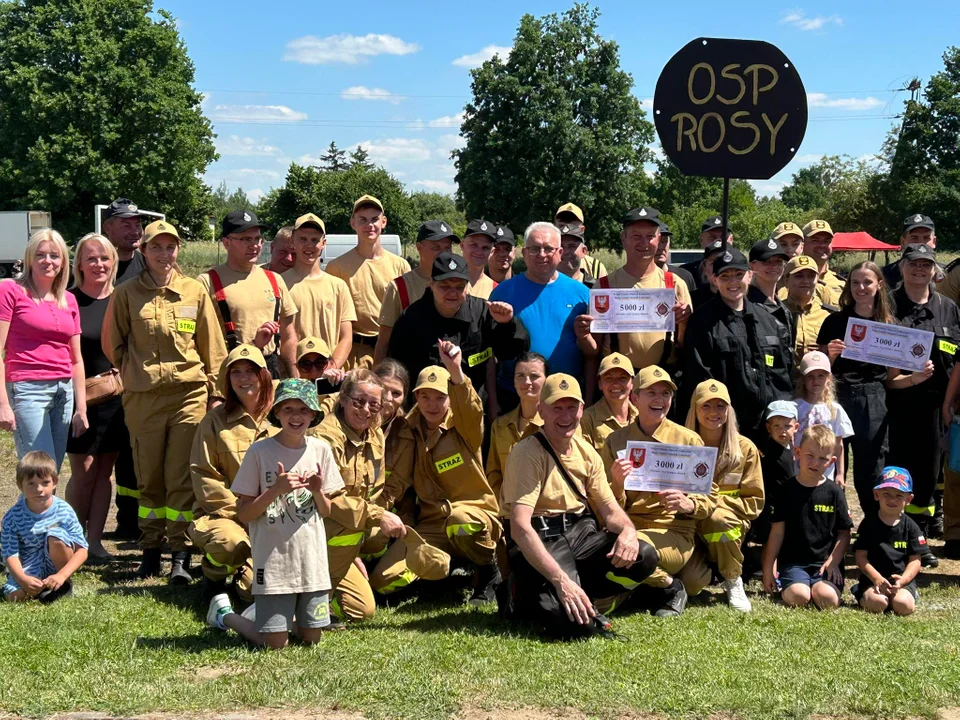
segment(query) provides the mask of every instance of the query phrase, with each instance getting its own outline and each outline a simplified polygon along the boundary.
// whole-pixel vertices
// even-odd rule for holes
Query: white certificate
[[[848,321],[844,340],[845,348],[840,355],[844,358],[910,371],[922,371],[930,356],[935,337],[932,332],[851,317]]]
[[[711,494],[717,455],[717,448],[697,446],[675,445],[653,442],[629,441],[625,450],[618,453],[618,457],[628,460],[634,469],[625,479],[625,489],[629,491],[659,492],[666,490],[677,490],[689,494]]]
[[[590,289],[591,302],[590,314],[594,318],[591,325],[591,332],[601,333],[670,332],[675,331],[675,321],[673,310],[676,300],[675,289]]]

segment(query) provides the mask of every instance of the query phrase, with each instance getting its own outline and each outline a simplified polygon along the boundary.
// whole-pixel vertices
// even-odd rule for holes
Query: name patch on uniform
[[[179,318],[186,318],[197,319],[198,315],[198,306],[182,306],[176,308],[176,316]]]
[[[955,355],[959,346],[946,340],[940,339],[938,342],[938,346],[941,351],[946,353],[950,355]]]
[[[196,319],[177,318],[177,331],[179,332],[194,333],[196,329]]]
[[[815,504],[814,507],[815,512],[832,513],[835,511],[835,507],[829,505]]]
[[[437,472],[441,474],[457,467],[462,466],[464,463],[461,453],[457,453],[457,454],[442,460],[435,462]]]
[[[493,354],[492,347],[489,347],[484,350],[473,355],[468,356],[468,366],[473,367],[484,362],[492,357]]]
[[[897,549],[906,549],[907,547],[907,542],[905,541],[894,541],[894,548]]]
[[[774,356],[770,355],[765,355],[764,357],[766,366],[769,367],[773,367],[774,365]]]

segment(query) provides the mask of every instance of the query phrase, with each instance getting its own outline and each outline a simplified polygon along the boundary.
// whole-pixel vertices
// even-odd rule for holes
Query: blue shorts
[[[843,587],[843,580],[839,585],[822,577],[819,571],[822,563],[817,563],[808,565],[792,565],[778,566],[779,580],[781,591],[787,589],[790,585],[798,583],[811,587],[820,582],[826,583],[837,592],[838,597],[842,597]]]

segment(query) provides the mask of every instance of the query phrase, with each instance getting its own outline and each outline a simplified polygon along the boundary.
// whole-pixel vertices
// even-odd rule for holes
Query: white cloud
[[[262,189],[258,188],[246,192],[247,198],[251,203],[258,203],[266,194]]]
[[[823,157],[823,154],[811,153],[794,156],[791,162],[807,165],[808,164],[814,164],[820,162]]]
[[[216,143],[218,153],[223,156],[274,156],[281,151],[277,148],[267,144],[261,140],[257,140],[250,137],[243,137],[236,135],[232,135],[226,138],[218,138]]]
[[[767,196],[769,197],[778,196],[788,182],[783,181],[772,180],[753,180],[749,181],[759,196]]]
[[[802,31],[813,31],[822,29],[826,25],[833,24],[843,26],[843,20],[838,15],[809,17],[801,10],[794,10],[786,13],[781,20],[781,24],[788,24]]]
[[[448,159],[451,152],[456,149],[464,147],[466,142],[464,138],[458,134],[446,134],[439,137],[436,142],[437,152],[441,159]]]
[[[461,112],[453,116],[442,116],[431,121],[426,125],[433,128],[446,128],[444,127],[459,129],[465,117],[465,112]]]
[[[640,103],[643,110],[644,110],[649,114],[651,114],[653,110],[653,98],[643,98]]]
[[[807,94],[808,104],[810,107],[817,108],[838,109],[855,111],[870,110],[883,106],[884,102],[877,98],[870,96],[863,98],[830,98],[824,93],[811,92]]]
[[[249,182],[254,179],[260,184],[259,180],[274,181],[281,180],[281,174],[275,171],[256,168],[236,168],[219,171],[215,168],[209,175],[218,180],[223,180],[229,183],[238,183]]]
[[[499,56],[501,61],[506,60],[512,50],[512,46],[504,46],[488,45],[476,53],[465,55],[453,60],[452,64],[457,67],[474,68],[478,67],[495,56]]]
[[[206,114],[214,122],[298,122],[308,119],[308,114],[296,111],[284,105],[217,105]]]
[[[283,60],[305,64],[314,65],[342,63],[343,64],[358,64],[367,62],[369,58],[380,55],[405,55],[417,52],[420,48],[417,44],[405,42],[395,36],[383,34],[369,34],[362,36],[355,36],[348,33],[321,38],[310,35],[295,39],[287,43]]]
[[[407,162],[425,162],[431,158],[432,150],[430,143],[424,140],[415,138],[390,138],[379,140],[365,140],[347,149],[351,151],[358,146],[364,147],[373,162],[381,164],[390,169],[391,165]]]
[[[438,192],[446,194],[453,194],[456,190],[456,186],[454,183],[442,180],[419,180],[412,183],[412,186],[424,189],[433,192]]]
[[[364,86],[352,86],[341,92],[340,97],[345,100],[353,100],[384,101],[393,104],[400,104],[405,98],[405,96],[393,94],[381,88],[368,88]]]

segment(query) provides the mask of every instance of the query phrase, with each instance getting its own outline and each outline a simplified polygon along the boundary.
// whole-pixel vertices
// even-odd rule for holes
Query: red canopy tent
[[[833,238],[832,247],[834,251],[896,251],[900,249],[898,245],[894,245],[882,242],[874,238],[867,232],[861,231],[862,232],[836,233]]]

